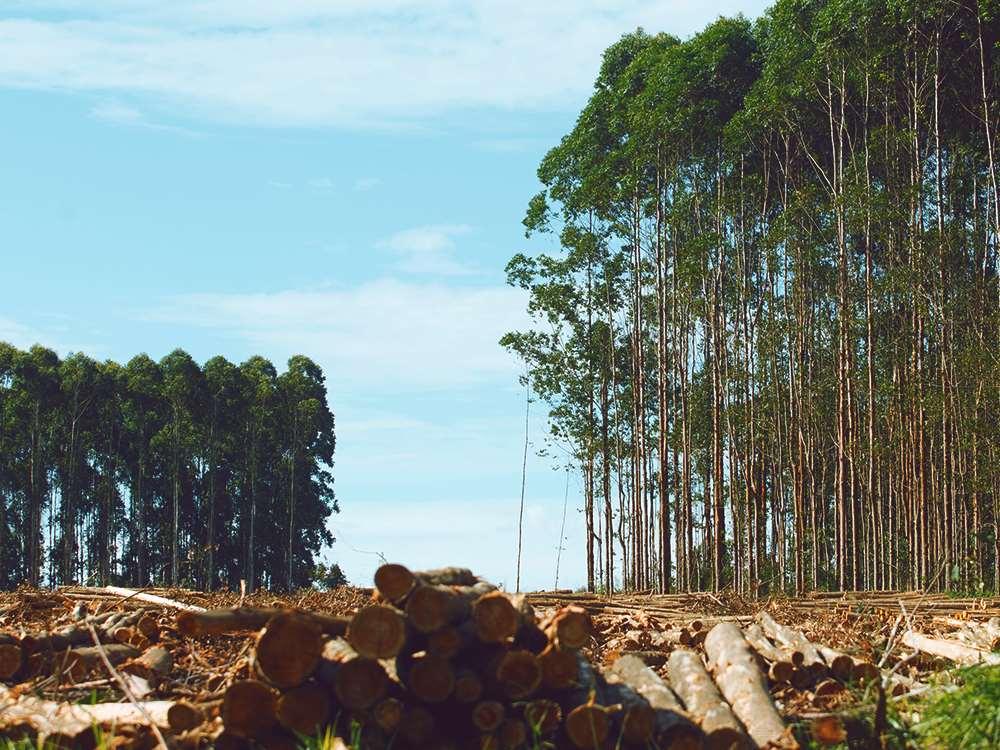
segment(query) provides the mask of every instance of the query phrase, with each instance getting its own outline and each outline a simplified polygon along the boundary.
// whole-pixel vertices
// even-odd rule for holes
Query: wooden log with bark
[[[701,747],[704,740],[704,734],[695,724],[669,685],[638,658],[626,655],[618,659],[609,670],[609,674],[617,681],[626,685],[642,697],[654,711],[654,719],[653,740],[660,746],[687,750]]]
[[[928,636],[909,629],[904,634],[901,640],[906,645],[921,652],[950,660],[957,664],[969,666],[979,664],[1000,665],[1000,654],[996,654],[972,647],[957,641]]]
[[[790,731],[780,716],[768,692],[764,675],[760,671],[751,649],[738,626],[732,623],[725,622],[715,625],[706,637],[705,648],[709,663],[717,685],[751,738],[760,747],[772,746],[786,748],[798,747]]]
[[[677,649],[671,653],[668,662],[668,672],[671,685],[683,702],[690,715],[700,726],[706,737],[706,747],[712,750],[731,750],[751,747],[749,738],[729,705],[725,701],[705,668],[700,654],[687,649]]]

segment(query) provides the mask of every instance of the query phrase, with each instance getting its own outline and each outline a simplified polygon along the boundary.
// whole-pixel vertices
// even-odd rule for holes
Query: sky
[[[323,558],[340,563],[351,582],[366,586],[383,558],[418,568],[460,564],[513,589],[525,430],[525,392],[517,380],[524,367],[497,344],[504,332],[529,327],[524,294],[505,285],[504,265],[515,252],[556,252],[552,237],[525,238],[521,221],[529,198],[540,189],[535,173],[543,154],[569,131],[592,86],[602,51],[622,34],[640,27],[687,37],[719,15],[759,15],[765,4],[754,0],[690,1],[470,0],[0,0],[0,339],[25,348],[35,343],[124,362],[141,351],[157,359],[180,346],[201,362],[219,353],[237,362],[259,353],[282,367],[290,355],[304,353],[323,366],[336,425],[335,487],[341,511],[329,522],[337,540]],[[556,586],[576,588],[585,582],[581,485],[557,447],[539,456],[546,443],[545,404],[529,404],[521,589]]]

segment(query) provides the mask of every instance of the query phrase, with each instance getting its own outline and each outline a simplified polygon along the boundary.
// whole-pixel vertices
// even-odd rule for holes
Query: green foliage
[[[189,585],[208,589],[240,583],[290,589],[311,585],[315,555],[332,540],[325,521],[337,508],[331,471],[335,446],[334,417],[327,404],[324,375],[317,365],[304,356],[294,356],[280,375],[269,361],[257,356],[238,366],[218,356],[200,366],[186,353],[178,349],[157,362],[142,354],[122,365],[73,354],[62,360],[53,352],[37,345],[25,353],[0,341],[0,589],[23,583],[58,585],[73,582]]]
[[[323,590],[328,591],[343,586],[349,585],[347,578],[337,563],[332,563],[328,566],[321,562],[315,566],[312,576],[314,584]]]
[[[983,750],[1000,747],[1000,667],[986,666],[966,669],[956,675],[957,689],[938,692],[922,710],[920,720],[915,729],[921,743],[924,747],[957,750]]]

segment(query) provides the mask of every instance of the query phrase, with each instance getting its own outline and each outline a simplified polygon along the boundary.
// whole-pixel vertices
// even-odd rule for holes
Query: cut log
[[[323,639],[321,628],[312,620],[293,612],[283,612],[271,618],[256,640],[254,655],[254,667],[258,674],[274,686],[285,689],[300,685],[316,670],[323,648]]]
[[[567,738],[571,741],[574,747],[589,750],[602,750],[610,732],[611,724],[608,711],[605,707],[590,703],[586,703],[575,708],[567,714],[564,726]]]
[[[379,701],[373,708],[372,713],[373,719],[377,726],[384,732],[390,736],[395,733],[400,723],[405,707],[401,700],[391,697]]]
[[[843,722],[838,715],[828,715],[814,718],[810,722],[810,732],[814,740],[821,745],[830,746],[841,745],[847,741],[848,735]]]
[[[416,584],[416,578],[412,572],[402,564],[388,563],[379,567],[374,574],[374,583],[381,598],[388,602],[396,604],[401,603],[409,594]]]
[[[431,654],[426,654],[417,658],[409,658],[397,661],[397,673],[410,692],[421,701],[432,704],[443,702],[451,696],[455,686],[455,675],[451,663],[447,659]]]
[[[535,736],[544,737],[554,734],[562,722],[562,710],[560,705],[555,701],[548,699],[536,699],[525,703],[524,708],[524,719]]]
[[[419,706],[408,706],[404,712],[398,728],[398,734],[405,741],[416,748],[424,747],[433,737],[436,727],[434,716],[426,708]]]
[[[141,655],[127,662],[122,666],[121,671],[142,678],[154,686],[171,672],[173,668],[173,659],[171,653],[165,648],[157,646],[149,648]]]
[[[236,681],[226,689],[223,699],[221,715],[226,731],[241,737],[252,739],[272,729],[277,721],[277,694],[268,685],[256,680]]]
[[[519,750],[527,746],[530,737],[528,728],[524,721],[516,718],[511,717],[505,719],[497,733],[501,750]]]
[[[833,676],[844,683],[853,680],[854,670],[854,659],[849,656],[829,647],[822,645],[818,645],[817,648],[821,655],[828,665]]]
[[[481,678],[472,669],[463,669],[456,672],[453,694],[454,699],[461,704],[471,704],[477,702],[482,697],[484,690],[484,686]]]
[[[325,643],[316,675],[322,683],[332,688],[341,706],[349,710],[366,710],[385,697],[389,686],[389,679],[384,667],[378,661],[361,657],[344,641],[339,639],[333,639]]]
[[[752,652],[739,627],[732,622],[722,622],[712,628],[705,640],[705,649],[718,686],[734,712],[758,747],[766,747],[769,743],[777,747],[791,748],[797,746],[790,732],[778,713],[768,692],[764,676],[758,668]]]
[[[473,726],[479,731],[483,733],[491,733],[498,729],[504,721],[506,712],[504,705],[498,701],[493,700],[479,701],[472,707],[471,718]]]
[[[548,689],[564,689],[575,683],[578,677],[578,659],[575,651],[559,649],[555,644],[552,644],[539,655],[538,660],[541,668],[543,685]]]
[[[610,706],[618,707],[617,719],[620,723],[620,734],[626,744],[645,747],[651,744],[656,730],[656,712],[643,697],[623,682],[614,681],[612,675],[601,689],[603,701]]]
[[[78,704],[53,702],[26,695],[16,697],[0,685],[0,737],[5,739],[36,738],[31,747],[60,747],[72,748],[92,746],[94,726],[105,727],[149,726],[151,722],[159,727],[168,728],[167,713],[173,701],[152,701],[135,704],[131,703]]]
[[[331,713],[331,703],[328,691],[316,683],[308,683],[284,692],[278,700],[276,708],[277,721],[286,729],[299,735],[316,736],[319,729],[329,721]]]
[[[189,611],[178,614],[176,621],[177,628],[181,635],[189,637],[198,637],[261,629],[274,617],[280,615],[295,614],[316,624],[324,635],[336,637],[345,635],[351,619],[338,616],[284,609],[262,608],[233,608],[193,612]]]
[[[700,726],[706,737],[706,747],[712,750],[730,750],[736,748],[748,748],[752,746],[741,724],[718,690],[704,666],[700,654],[686,649],[677,649],[671,653],[668,663],[668,672],[671,685],[683,702],[690,715]]]
[[[169,708],[167,714],[167,720],[171,733],[178,734],[194,729],[205,723],[206,719],[205,713],[200,706],[186,701],[178,701]]]
[[[627,655],[615,661],[608,674],[628,686],[644,698],[655,712],[654,740],[660,746],[687,750],[701,747],[704,739],[703,733],[692,721],[669,685],[639,659],[633,656]]]
[[[473,586],[453,586],[429,585],[421,583],[416,586],[406,599],[405,609],[410,625],[420,633],[430,633],[448,625],[460,622],[469,616],[473,603],[483,595],[495,590],[491,584],[479,583]]]
[[[12,679],[22,668],[24,664],[24,652],[18,640],[14,637],[6,634],[0,633],[0,681],[6,681]]]
[[[750,645],[768,664],[768,676],[772,683],[791,682],[795,668],[787,649],[780,649],[774,646],[768,639],[760,625],[754,623],[744,628],[744,637]]]
[[[514,650],[505,653],[500,660],[496,669],[496,678],[505,694],[512,700],[522,700],[532,695],[540,687],[542,680],[542,668],[537,656],[528,651]]]
[[[484,643],[505,643],[516,635],[522,623],[522,615],[504,592],[494,591],[485,594],[475,601],[472,608],[473,620],[477,637]]]
[[[765,610],[757,614],[757,619],[766,634],[776,642],[781,644],[790,650],[793,663],[796,667],[802,667],[809,670],[815,680],[823,679],[829,672],[829,668],[816,647],[799,631],[785,626],[775,621]]]
[[[588,644],[592,635],[593,626],[590,616],[585,609],[577,606],[568,606],[559,610],[541,624],[543,630],[552,642],[564,649],[578,649]]]
[[[126,588],[110,586],[105,586],[103,590],[117,596],[132,600],[145,602],[155,604],[161,607],[177,609],[187,611],[204,611],[204,608],[194,605],[187,604],[168,598]]]
[[[353,617],[346,633],[346,639],[358,654],[366,658],[379,659],[393,658],[398,655],[403,648],[406,638],[405,620],[399,611],[386,606],[374,605],[361,608]]]
[[[101,657],[102,651],[112,665],[117,665],[140,655],[138,651],[130,646],[120,644],[109,644],[101,646],[82,647],[70,650],[65,654],[55,655],[55,669],[69,675],[75,681],[80,681],[96,671],[102,671],[106,668]]]
[[[909,630],[902,636],[902,642],[909,647],[930,655],[946,658],[958,664],[969,666],[979,664],[986,664],[993,665],[1000,664],[1000,655],[977,649],[955,641],[943,639],[934,638]]]

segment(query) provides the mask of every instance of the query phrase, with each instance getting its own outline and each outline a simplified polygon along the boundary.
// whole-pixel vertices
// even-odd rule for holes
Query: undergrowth
[[[935,692],[922,708],[919,721],[914,726],[921,747],[933,749],[975,750],[1000,747],[1000,666],[977,666],[955,672],[955,690]]]

